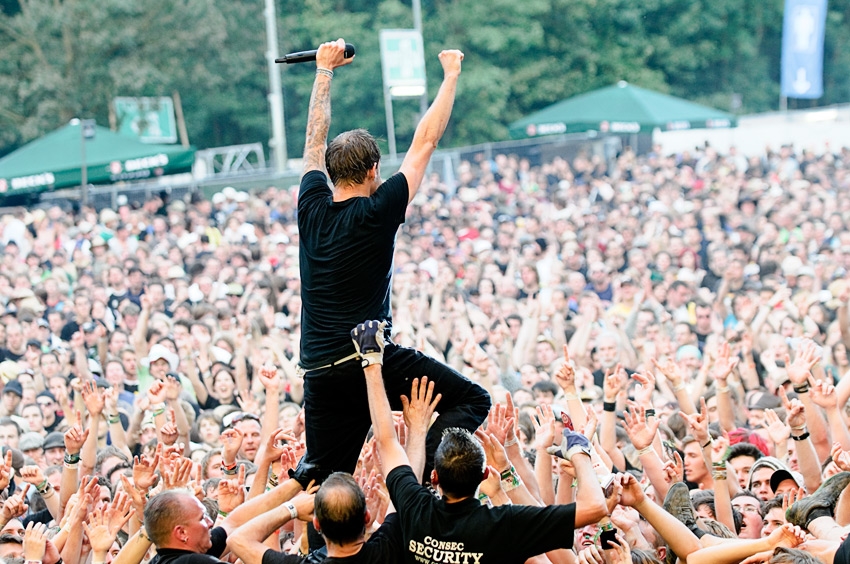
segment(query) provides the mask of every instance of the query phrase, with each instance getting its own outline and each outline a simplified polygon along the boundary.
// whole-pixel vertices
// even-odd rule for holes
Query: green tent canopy
[[[79,120],[74,120],[67,125],[28,144],[0,159],[0,194],[10,195],[42,192],[81,185],[81,133]],[[90,184],[108,184],[116,182],[136,180],[191,171],[194,160],[195,149],[174,145],[146,144],[133,137],[113,132],[97,125],[94,137],[85,141],[87,179]]]
[[[668,95],[637,87],[622,81],[616,85],[581,94],[554,104],[511,124],[509,130],[511,137],[515,139],[547,135],[596,131],[602,133],[629,134],[651,132],[657,128],[663,131],[709,128],[727,128],[736,126],[736,119],[734,115]]]

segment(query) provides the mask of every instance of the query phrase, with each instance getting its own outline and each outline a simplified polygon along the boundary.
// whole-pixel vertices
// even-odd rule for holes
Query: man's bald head
[[[345,544],[360,540],[365,533],[366,513],[367,513],[365,495],[351,475],[339,471],[330,475],[323,483],[315,497],[315,516],[318,523],[318,528],[324,537],[329,541],[336,544]]]
[[[159,547],[168,544],[175,526],[186,522],[187,512],[187,498],[192,497],[187,494],[174,491],[165,491],[150,499],[144,509],[144,524],[147,535],[155,545]]]

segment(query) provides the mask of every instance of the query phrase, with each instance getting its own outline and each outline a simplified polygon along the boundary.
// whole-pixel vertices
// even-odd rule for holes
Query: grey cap
[[[24,452],[31,450],[43,448],[45,440],[39,433],[33,432],[26,432],[19,437],[19,449]]]
[[[45,451],[53,448],[65,448],[64,437],[63,433],[55,431],[48,434],[44,439],[42,447]]]

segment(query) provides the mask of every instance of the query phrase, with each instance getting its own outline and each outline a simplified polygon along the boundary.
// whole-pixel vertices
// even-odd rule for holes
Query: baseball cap
[[[793,480],[798,488],[804,487],[804,477],[799,473],[783,469],[776,470],[771,476],[770,481],[771,489],[775,492],[782,482],[789,479]]]
[[[16,395],[22,398],[23,390],[21,383],[16,380],[10,380],[5,386],[2,391],[4,393],[11,393]]]
[[[157,360],[162,359],[166,360],[169,364],[169,369],[173,372],[177,370],[179,364],[179,360],[176,355],[171,352],[168,348],[161,344],[155,344],[150,349],[148,356],[143,361],[143,365],[148,366]]]

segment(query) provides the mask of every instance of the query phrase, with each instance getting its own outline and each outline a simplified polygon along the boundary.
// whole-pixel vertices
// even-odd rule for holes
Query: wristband
[[[730,390],[729,386],[725,386],[723,387],[719,387],[716,389],[717,393],[728,393],[731,391]]]
[[[795,436],[791,435],[791,439],[795,441],[803,441],[809,438],[810,437],[810,433],[807,429],[807,431],[802,434],[803,435]]]
[[[316,70],[316,74],[318,75],[322,75],[327,77],[332,80],[334,76],[334,72],[332,70],[323,68],[317,68]]]
[[[680,384],[673,386],[672,390],[675,392],[681,391],[685,389],[685,387],[686,387],[684,383],[680,383]]]
[[[79,453],[75,454],[71,454],[66,452],[65,454],[64,461],[66,465],[70,464],[71,465],[75,465],[79,462],[81,458]]]
[[[703,449],[704,449],[712,445],[713,443],[713,439],[709,438],[708,442],[700,447],[702,448]]]
[[[235,462],[233,465],[229,467],[222,465],[222,473],[230,476],[239,474],[238,473],[238,466]]]
[[[519,442],[516,436],[514,436],[514,438],[506,440],[503,446],[507,448],[507,447],[515,445]]]
[[[290,501],[283,504],[284,507],[289,510],[291,520],[297,519],[298,515],[298,513],[297,509],[294,504]]]
[[[649,446],[643,448],[638,450],[637,452],[638,456],[641,456],[649,453],[653,451],[653,447],[651,443]]]
[[[223,518],[227,518],[227,517],[229,513],[221,510],[218,510],[218,515],[222,517]]]
[[[508,492],[519,487],[522,483],[517,471],[512,464],[508,469],[500,473],[503,491]]]
[[[645,410],[645,417],[647,418],[656,416],[656,412],[655,409],[651,408]]]
[[[120,416],[117,414],[108,414],[107,416],[107,420],[108,424],[115,424],[120,422]]]
[[[563,399],[566,401],[576,400],[580,400],[580,396],[577,394],[564,394]]]
[[[809,386],[808,382],[804,383],[804,384],[799,386],[795,385],[794,384],[793,389],[796,393],[800,394],[807,393],[809,390]]]
[[[36,486],[36,489],[39,494],[43,494],[45,492],[50,488],[50,484],[47,479],[44,479],[41,483]]]
[[[723,472],[719,471],[712,471],[712,476],[713,480],[727,480],[728,478],[727,474],[724,470]]]
[[[611,402],[603,401],[603,411],[608,412],[615,412],[616,410],[616,402]]]
[[[42,564],[42,561],[40,560],[27,560],[26,559],[25,564]],[[100,563],[92,563],[95,564],[103,564],[102,562]]]

